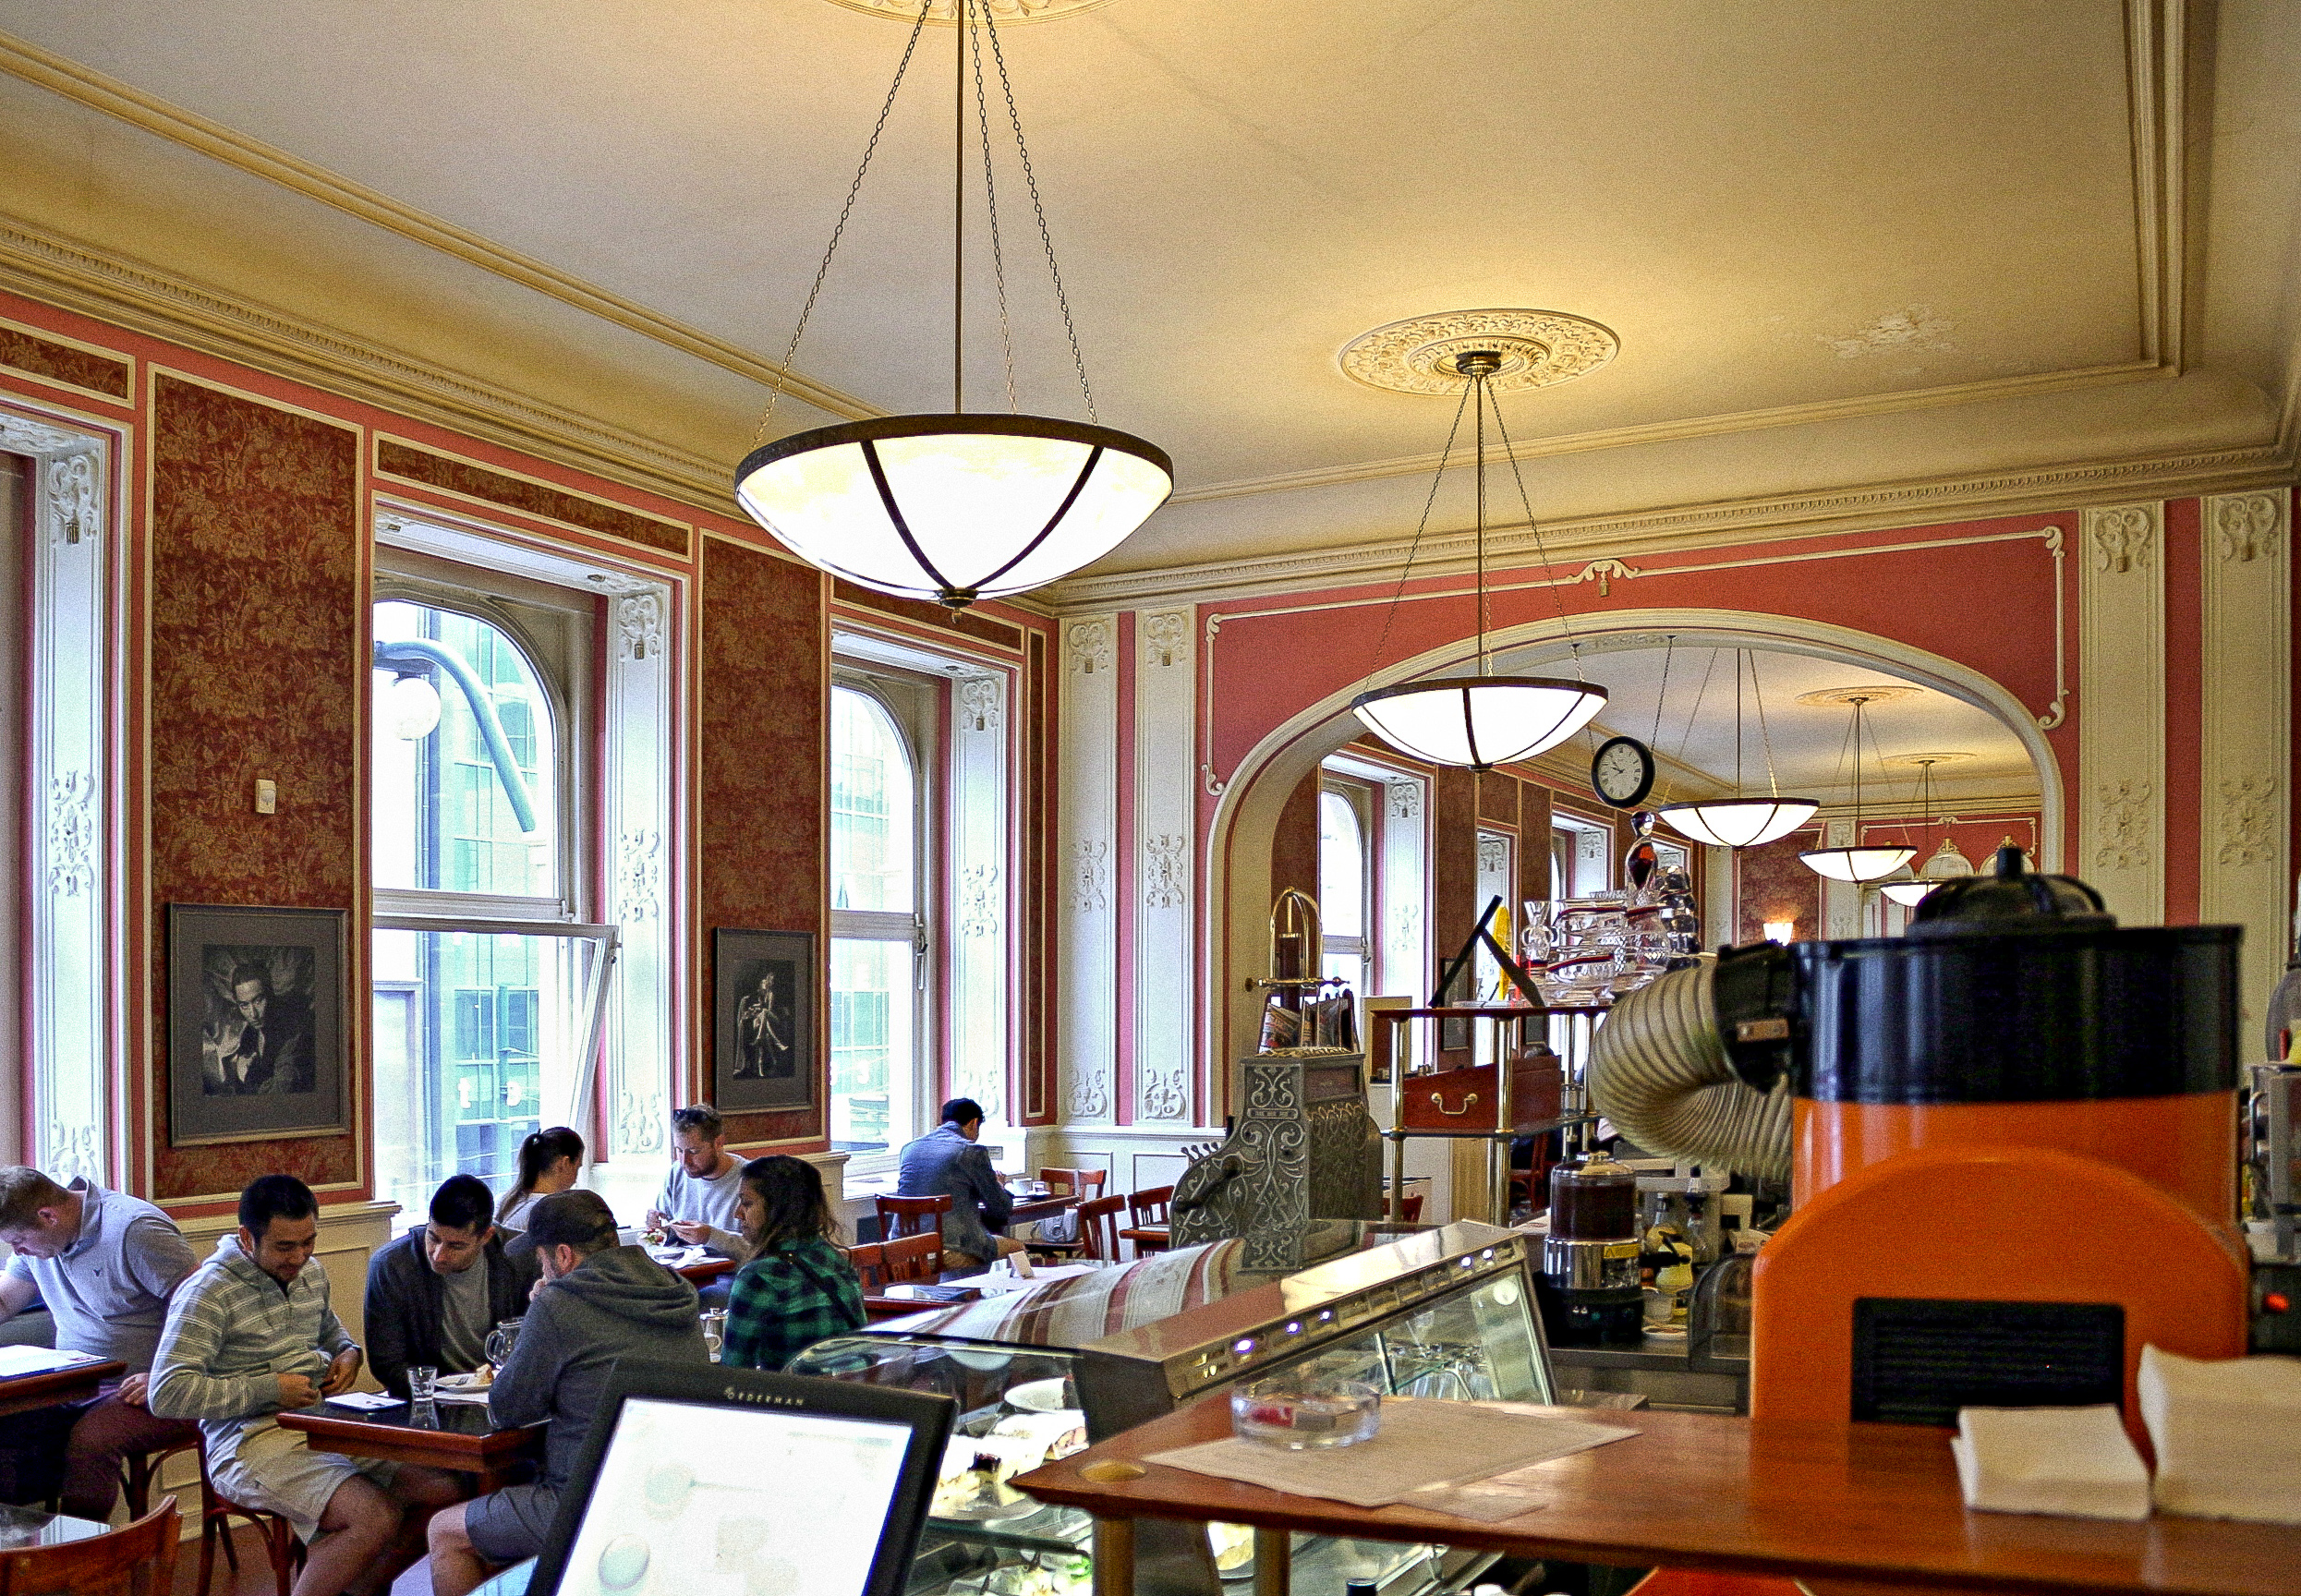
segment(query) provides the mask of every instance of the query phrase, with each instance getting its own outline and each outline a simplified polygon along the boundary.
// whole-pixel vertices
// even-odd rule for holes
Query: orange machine
[[[2235,1226],[2235,927],[2120,928],[2081,882],[2024,874],[2018,851],[2004,850],[1995,875],[1949,883],[1926,899],[1906,937],[1762,947],[1726,954],[1716,976],[1719,1028],[1742,1080],[1762,1087],[1786,1071],[1794,1092],[1793,1215],[1757,1257],[1753,1298],[1751,1417],[1757,1423],[1954,1422],[1957,1407],[2119,1402],[2137,1442],[2146,1446],[2132,1382],[2145,1344],[2203,1359],[2246,1351],[2247,1264]]]

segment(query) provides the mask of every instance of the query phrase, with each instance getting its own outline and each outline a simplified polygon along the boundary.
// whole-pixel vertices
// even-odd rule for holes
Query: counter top
[[[1229,1434],[1228,1402],[1218,1398],[1195,1404],[1013,1481],[1033,1496],[1112,1518],[1208,1519],[1366,1539],[1430,1542],[1564,1561],[1864,1581],[1905,1588],[2067,1596],[2071,1593],[2161,1593],[2164,1596],[2301,1596],[2301,1529],[2162,1516],[2139,1524],[1969,1512],[1963,1507],[1945,1430],[1876,1424],[1826,1432],[1755,1430],[1748,1420],[1676,1412],[1607,1412],[1603,1421],[1638,1428],[1640,1436],[1540,1466],[1553,1482],[1538,1510],[1493,1525],[1399,1506],[1368,1510],[1140,1462],[1147,1455]],[[1140,1467],[1140,1478],[1099,1483],[1084,1470],[1109,1463]]]

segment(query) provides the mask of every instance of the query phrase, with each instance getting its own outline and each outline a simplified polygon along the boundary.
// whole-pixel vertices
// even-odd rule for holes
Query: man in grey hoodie
[[[488,1405],[497,1426],[523,1426],[551,1421],[542,1481],[539,1484],[511,1487],[441,1512],[430,1521],[430,1566],[434,1596],[466,1596],[498,1567],[538,1554],[552,1523],[557,1502],[584,1445],[609,1375],[618,1360],[708,1363],[695,1288],[633,1246],[617,1246],[615,1219],[602,1198],[587,1190],[545,1196],[529,1210],[527,1235],[542,1270],[515,1348],[494,1378]]]

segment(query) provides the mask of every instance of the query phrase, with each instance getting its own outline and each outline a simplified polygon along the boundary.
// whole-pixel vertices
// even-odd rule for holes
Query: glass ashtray
[[[1279,1376],[1251,1383],[1234,1391],[1230,1398],[1234,1433],[1241,1438],[1286,1449],[1316,1449],[1349,1445],[1374,1437],[1379,1426],[1380,1391],[1369,1383],[1346,1380],[1310,1381]]]

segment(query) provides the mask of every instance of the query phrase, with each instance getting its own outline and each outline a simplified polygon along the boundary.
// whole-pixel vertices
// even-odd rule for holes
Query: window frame
[[[1374,995],[1381,979],[1381,939],[1375,931],[1381,925],[1378,814],[1371,784],[1363,780],[1338,774],[1322,767],[1320,777],[1321,839],[1319,881],[1322,897],[1322,925],[1321,973],[1326,959],[1338,953],[1356,959],[1363,977],[1354,985],[1362,998]],[[1323,898],[1326,882],[1323,812],[1326,796],[1339,797],[1348,806],[1357,825],[1359,842],[1359,900],[1362,911],[1360,933],[1355,937],[1326,932]]]

